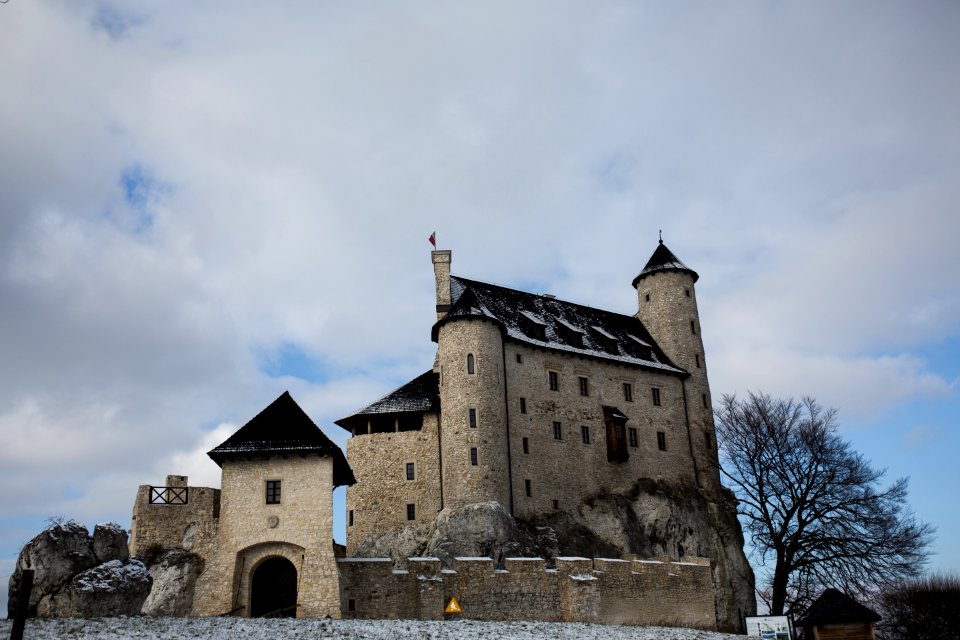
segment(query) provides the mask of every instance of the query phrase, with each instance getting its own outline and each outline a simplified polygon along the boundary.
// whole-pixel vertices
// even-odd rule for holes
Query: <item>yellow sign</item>
[[[459,604],[455,597],[451,597],[451,598],[444,611],[446,613],[462,613],[462,609]]]

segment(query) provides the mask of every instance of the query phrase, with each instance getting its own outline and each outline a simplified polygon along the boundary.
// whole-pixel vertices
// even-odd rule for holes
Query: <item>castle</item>
[[[637,624],[677,623],[708,628],[729,627],[752,608],[752,576],[742,552],[743,541],[727,491],[721,488],[708,380],[694,286],[699,277],[661,242],[632,284],[639,304],[633,317],[451,275],[451,251],[433,251],[437,319],[430,334],[438,346],[433,368],[368,406],[335,422],[351,432],[346,458],[286,393],[208,455],[223,468],[221,490],[187,486],[186,477],[169,476],[165,487],[140,486],[131,529],[131,552],[152,548],[185,548],[204,560],[186,613],[257,615],[277,612],[336,617],[439,617],[448,598],[457,597],[468,617],[623,622]],[[437,552],[440,520],[479,506],[494,510],[527,531],[550,533],[549,558],[513,557],[487,545],[486,558]],[[347,557],[337,557],[332,542],[332,488],[347,485]],[[599,551],[617,558],[589,560]],[[445,549],[459,549],[456,538]]]

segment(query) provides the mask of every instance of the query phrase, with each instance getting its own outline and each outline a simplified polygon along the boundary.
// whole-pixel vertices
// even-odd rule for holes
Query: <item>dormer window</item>
[[[520,330],[530,338],[542,341],[546,341],[546,325],[545,321],[533,314],[525,311],[520,311]]]
[[[580,348],[583,348],[583,332],[577,327],[558,318],[555,324],[555,330],[559,338],[569,345]]]
[[[616,355],[619,353],[617,338],[602,328],[597,326],[592,326],[592,338],[595,344],[603,350],[609,353]]]

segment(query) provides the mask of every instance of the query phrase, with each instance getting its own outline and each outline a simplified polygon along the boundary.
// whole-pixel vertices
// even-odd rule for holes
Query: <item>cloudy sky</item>
[[[678,256],[699,272],[698,295],[713,393],[809,394],[840,410],[843,435],[892,478],[908,474],[915,512],[939,528],[932,567],[960,571],[960,525],[955,494],[960,340],[960,82],[960,4],[953,2],[379,2],[356,3],[7,0],[0,8],[0,599],[18,549],[53,516],[128,524],[137,484],[162,484],[166,473],[189,473],[192,484],[218,485],[218,468],[204,454],[287,389],[326,432],[344,444],[335,420],[432,366],[433,280],[427,235],[453,251],[453,273],[633,314],[636,302],[630,283],[655,248],[658,229]]]

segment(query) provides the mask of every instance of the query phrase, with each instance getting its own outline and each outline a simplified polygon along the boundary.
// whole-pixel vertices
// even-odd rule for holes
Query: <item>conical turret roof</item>
[[[671,271],[685,272],[691,275],[695,283],[699,277],[697,273],[688,267],[673,254],[666,246],[661,239],[656,249],[641,272],[633,280],[632,285],[635,289],[638,282],[646,277],[655,273]]]
[[[341,449],[325,435],[294,400],[288,392],[284,393],[226,440],[207,454],[220,466],[228,459],[278,455],[284,456],[313,454],[330,455],[333,459],[333,486],[351,485],[355,483],[353,474]]]

